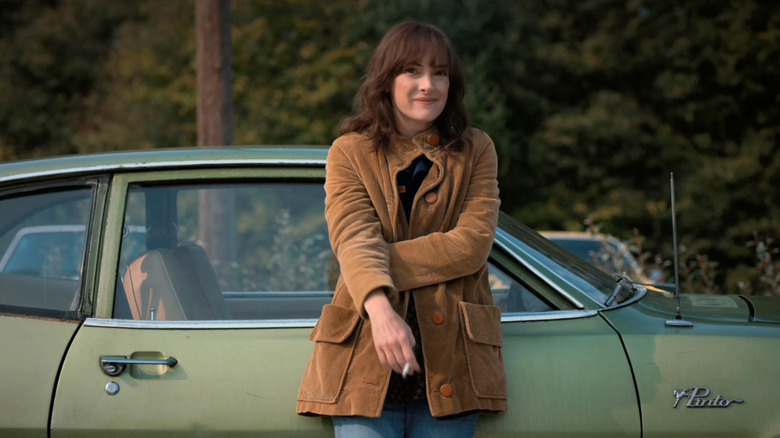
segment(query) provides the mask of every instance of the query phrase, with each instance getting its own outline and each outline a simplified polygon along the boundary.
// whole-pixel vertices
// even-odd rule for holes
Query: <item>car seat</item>
[[[157,249],[144,252],[130,264],[124,278],[124,286],[132,317],[136,320],[200,320],[231,319],[212,267],[203,249],[196,245],[188,245],[172,249]]]

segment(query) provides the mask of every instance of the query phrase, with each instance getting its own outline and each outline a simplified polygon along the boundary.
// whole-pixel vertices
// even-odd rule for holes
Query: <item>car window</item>
[[[4,227],[0,232],[0,305],[6,311],[35,314],[41,311],[77,311],[85,255],[86,229],[89,221],[92,189],[86,188],[45,193],[37,193],[0,199],[0,210],[14,219],[3,223]]]
[[[322,307],[331,301],[339,275],[338,264],[330,246],[324,214],[324,191],[322,185],[312,183],[265,182],[249,184],[152,186],[134,184],[128,191],[124,235],[121,251],[114,317],[140,320],[283,319],[319,318]],[[520,282],[491,264],[491,283],[497,302],[505,312],[552,310]]]
[[[129,244],[123,239],[119,272],[120,284],[115,308],[119,317],[128,315],[134,319],[178,320],[185,319],[285,319],[318,317],[323,305],[330,302],[338,274],[328,240],[324,212],[324,191],[320,184],[294,183],[263,183],[204,187],[199,185],[189,186],[131,187],[128,196],[125,230],[143,230],[142,244]],[[128,303],[123,316],[123,298]],[[164,272],[164,281],[155,277]],[[126,232],[127,237],[138,233]]]
[[[493,294],[494,304],[500,307],[503,313],[547,312],[548,311],[556,310],[534,293],[532,288],[513,278],[493,263],[489,263],[489,268],[490,286]]]

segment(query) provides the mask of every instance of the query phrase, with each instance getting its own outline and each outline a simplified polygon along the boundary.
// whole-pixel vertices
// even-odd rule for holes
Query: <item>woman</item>
[[[356,113],[342,122],[339,138],[331,145],[327,165],[325,212],[332,246],[342,270],[332,303],[326,306],[310,338],[317,343],[298,396],[298,414],[332,416],[337,436],[473,436],[480,411],[506,411],[505,374],[501,352],[500,308],[493,306],[486,261],[493,243],[499,207],[496,150],[486,133],[467,126],[462,68],[448,38],[440,29],[425,23],[405,22],[394,26],[383,38],[371,58],[366,77],[356,97]]]

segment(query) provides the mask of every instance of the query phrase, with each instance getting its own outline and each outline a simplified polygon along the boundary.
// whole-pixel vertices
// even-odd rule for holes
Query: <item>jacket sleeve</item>
[[[332,247],[339,262],[342,276],[356,308],[364,318],[368,318],[363,305],[368,295],[377,288],[395,289],[390,274],[387,244],[383,237],[379,219],[360,174],[353,154],[345,153],[343,148],[351,146],[342,141],[337,140],[330,149],[326,165],[325,197],[325,215]]]
[[[433,233],[413,239],[387,244],[393,282],[398,290],[408,290],[451,280],[472,274],[480,269],[486,262],[494,241],[500,205],[497,177],[497,156],[493,142],[489,138],[475,157],[465,199],[455,227],[450,231]]]

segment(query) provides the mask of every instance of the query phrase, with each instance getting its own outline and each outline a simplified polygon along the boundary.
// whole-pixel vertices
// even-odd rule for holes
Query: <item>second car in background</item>
[[[594,266],[607,273],[617,275],[626,274],[638,283],[649,284],[660,283],[663,279],[663,273],[659,270],[655,269],[648,272],[644,270],[642,266],[631,252],[626,244],[612,236],[597,233],[587,232],[559,231],[541,231],[540,233],[554,243]]]

